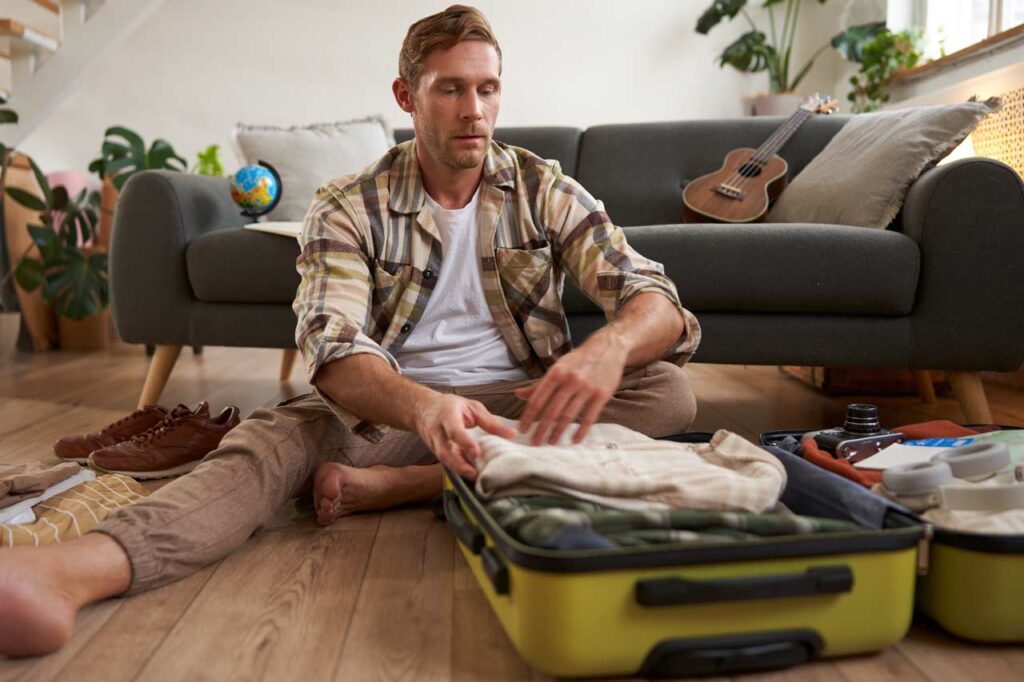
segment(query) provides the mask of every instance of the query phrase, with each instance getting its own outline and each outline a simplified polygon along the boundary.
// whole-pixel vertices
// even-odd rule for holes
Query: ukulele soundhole
[[[740,175],[746,178],[751,178],[759,176],[762,172],[761,164],[756,161],[749,161],[741,166],[738,171]]]

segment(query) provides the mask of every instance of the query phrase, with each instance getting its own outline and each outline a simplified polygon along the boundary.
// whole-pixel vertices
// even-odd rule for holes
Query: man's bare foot
[[[85,604],[123,592],[130,583],[131,569],[124,551],[111,537],[97,533],[92,533],[72,542],[44,547],[20,547],[0,549],[0,655],[24,656],[48,653],[59,648],[72,637],[77,612]]]
[[[442,482],[440,465],[413,466],[398,468],[379,465],[366,468],[357,468],[331,462],[321,465],[314,476],[314,502],[319,524],[328,525],[340,517],[361,511],[377,510],[427,500],[440,494]]]
[[[45,653],[58,649],[71,637],[78,607],[70,591],[70,585],[56,580],[49,565],[50,553],[36,548],[9,548],[0,550],[0,648],[0,654],[11,656],[24,656]]]

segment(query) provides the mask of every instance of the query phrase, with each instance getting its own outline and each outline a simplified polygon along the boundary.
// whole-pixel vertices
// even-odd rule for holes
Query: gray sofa
[[[699,317],[705,335],[694,361],[712,363],[813,365],[947,370],[968,420],[991,421],[978,372],[1016,370],[1024,359],[1024,194],[1020,177],[1006,165],[987,159],[961,160],[926,171],[911,187],[901,214],[887,230],[816,224],[681,224],[681,188],[686,181],[718,168],[726,152],[737,147],[756,147],[781,124],[781,119],[751,119],[607,125],[586,129],[547,127],[498,129],[494,137],[556,160],[598,198],[637,250],[663,263],[685,305]],[[220,345],[294,349],[291,302],[299,279],[294,264],[299,249],[292,239],[239,229],[246,222],[230,199],[226,180],[162,171],[139,173],[128,182],[118,204],[111,254],[113,305],[118,332],[125,341],[158,346],[140,402],[155,402],[182,346]],[[781,151],[795,176],[848,119],[838,115],[810,120]],[[576,342],[603,323],[599,310],[568,285],[563,298]],[[412,133],[398,130],[399,142]]]

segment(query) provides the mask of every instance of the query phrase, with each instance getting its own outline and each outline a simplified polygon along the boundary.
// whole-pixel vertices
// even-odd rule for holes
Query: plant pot
[[[0,312],[0,362],[6,362],[12,357],[15,351],[20,331],[21,315],[19,312]]]
[[[89,351],[106,349],[110,344],[110,309],[108,308],[99,313],[81,320],[75,320],[62,316],[57,316],[61,349],[72,351]]]
[[[42,351],[52,348],[56,337],[56,325],[52,308],[43,301],[42,288],[27,293],[15,280],[14,284],[21,310],[35,350]],[[15,266],[21,256],[33,242],[26,226],[39,223],[38,212],[29,209],[6,197],[3,203],[6,245],[11,268]],[[15,187],[39,195],[41,190],[28,163],[22,155],[13,153],[3,181],[7,187]],[[28,252],[29,257],[39,258],[38,249],[33,246]]]
[[[762,94],[749,97],[743,97],[742,99],[746,115],[755,116],[790,116],[804,100],[804,96],[793,93]]]

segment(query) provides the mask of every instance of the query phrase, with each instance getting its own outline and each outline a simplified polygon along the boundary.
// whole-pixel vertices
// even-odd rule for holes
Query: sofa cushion
[[[708,311],[778,313],[821,313],[863,315],[907,315],[913,307],[920,263],[919,249],[912,239],[900,233],[830,225],[776,224],[729,225],[702,224],[632,227],[624,228],[630,244],[643,254],[663,263],[667,273],[677,285],[683,303],[694,312]],[[209,233],[192,240],[186,253],[189,280],[197,299],[204,302],[245,303],[291,303],[300,280],[294,264],[299,252],[295,239],[234,227]],[[573,314],[598,312],[595,306],[567,282],[563,298],[567,312]]]
[[[629,244],[641,253],[665,265],[666,274],[676,283],[682,303],[693,312],[712,311],[777,313],[822,313],[864,315],[908,315],[913,309],[921,259],[916,241],[900,233],[845,226],[813,224],[691,224],[630,227],[624,228]],[[595,312],[596,308],[582,294],[567,284],[563,299],[568,313]]]
[[[274,166],[281,176],[282,192],[280,201],[274,210],[269,213],[269,219],[276,221],[295,221],[303,219],[317,188],[327,180],[357,172],[378,160],[394,143],[394,137],[385,120],[378,115],[361,119],[306,125],[285,126],[237,124],[232,132],[232,140],[238,157],[250,165],[262,160]]]
[[[298,241],[293,238],[259,232],[242,228],[229,228],[206,233],[190,242],[186,251],[188,277],[195,296],[199,301],[225,303],[292,303],[300,280],[295,264],[299,251]]]

